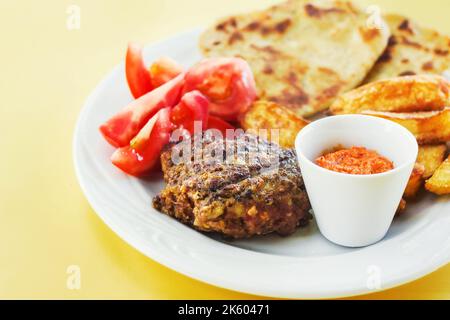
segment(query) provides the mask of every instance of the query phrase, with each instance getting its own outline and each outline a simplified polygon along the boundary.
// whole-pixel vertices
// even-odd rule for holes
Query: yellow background
[[[264,7],[278,1],[268,0],[170,0],[114,1],[110,0],[34,1],[1,0],[0,5],[0,32],[1,36],[0,71],[0,298],[128,298],[163,299],[184,298],[245,299],[251,296],[221,289],[198,282],[176,273],[142,255],[123,242],[99,220],[81,193],[74,172],[71,152],[73,131],[77,116],[87,96],[106,73],[123,60],[127,42],[133,40],[149,43],[197,26],[206,26],[220,16]],[[450,0],[371,0],[365,4],[379,4],[383,10],[405,14],[450,35]],[[440,270],[422,279],[398,288],[366,296],[363,298],[450,298],[450,264]],[[71,3],[81,7],[81,30],[68,31],[66,27],[66,9]],[[66,270],[69,265],[79,265],[81,269],[81,290],[68,290],[66,286]]]

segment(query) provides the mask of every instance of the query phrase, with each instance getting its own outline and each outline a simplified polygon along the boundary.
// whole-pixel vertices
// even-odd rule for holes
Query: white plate
[[[224,288],[259,295],[292,298],[321,298],[351,296],[393,287],[421,277],[450,262],[450,198],[438,198],[427,194],[420,202],[410,205],[407,215],[395,221],[386,238],[375,245],[361,249],[348,249],[334,245],[323,238],[318,231],[315,224],[288,237],[268,236],[244,241],[226,242],[217,237],[211,237],[195,231],[151,208],[151,198],[164,186],[160,176],[148,181],[144,181],[124,175],[110,163],[109,158],[114,150],[102,138],[98,130],[99,125],[131,101],[124,74],[123,64],[114,69],[98,86],[88,99],[78,120],[74,138],[74,158],[77,175],[82,188],[92,207],[108,226],[123,239],[142,253],[174,270],[198,280]],[[168,40],[146,48],[144,54],[148,61],[167,54],[187,67],[202,58],[196,47],[200,29],[181,34]]]

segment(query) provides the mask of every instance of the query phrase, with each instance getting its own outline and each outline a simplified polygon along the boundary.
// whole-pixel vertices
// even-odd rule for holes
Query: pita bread
[[[366,83],[388,78],[407,75],[426,74],[441,74],[450,68],[450,38],[433,30],[421,27],[406,18],[399,15],[387,15],[385,18],[391,30],[392,35],[389,41],[388,47],[366,79]]]
[[[239,56],[248,61],[254,73],[260,98],[275,102],[285,106],[301,116],[309,116],[326,109],[339,94],[355,87],[362,81],[387,46],[390,34],[387,25],[380,29],[367,27],[367,15],[350,2],[333,0],[291,0],[263,11],[225,18],[204,32],[200,40],[200,48],[205,56]]]

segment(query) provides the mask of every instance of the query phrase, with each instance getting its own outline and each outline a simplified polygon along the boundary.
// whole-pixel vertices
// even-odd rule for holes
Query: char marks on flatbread
[[[385,18],[391,30],[392,35],[389,41],[388,47],[366,79],[366,83],[399,76],[422,74],[441,74],[450,68],[450,37],[440,34],[433,30],[421,27],[416,24],[407,18],[397,15],[387,15]]]
[[[248,61],[254,73],[260,98],[272,101],[291,108],[298,116],[309,116],[326,109],[336,96],[360,84],[386,47],[390,35],[388,27],[380,29],[368,28],[366,14],[350,2],[333,0],[291,0],[263,11],[226,18],[204,32],[200,40],[201,51],[207,56],[239,56]]]

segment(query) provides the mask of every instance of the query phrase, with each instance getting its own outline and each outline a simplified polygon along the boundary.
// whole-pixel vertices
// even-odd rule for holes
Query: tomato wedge
[[[150,74],[145,66],[142,54],[142,48],[139,44],[133,43],[129,43],[126,56],[126,63],[125,68],[126,72],[126,76],[129,88],[134,98],[138,98],[151,91],[154,87],[151,80]]]
[[[153,116],[161,109],[165,107],[174,107],[179,101],[184,82],[184,75],[181,74],[160,87],[135,100],[106,122],[100,126],[100,131],[108,142],[115,147],[122,147],[127,145],[137,134],[149,120]]]
[[[187,73],[185,79],[186,82],[184,92],[198,90],[208,98],[210,102],[210,113],[226,120],[236,120],[239,113],[245,112],[256,98],[256,87],[252,72],[249,65],[245,60],[238,58],[211,58],[203,60],[191,68]]]
[[[227,129],[231,129],[234,130],[235,128],[234,126],[223,120],[217,117],[210,115],[208,118],[206,130],[211,129],[216,129],[220,131],[222,133],[223,137],[226,137],[226,131]]]
[[[207,98],[202,94],[198,91],[193,91],[185,94],[182,98],[179,104],[172,109],[171,114],[171,120],[178,128],[182,128],[187,130],[192,136],[194,133],[195,121],[200,122],[202,131],[207,128],[208,114],[208,110],[209,102]]]
[[[161,150],[169,141],[171,133],[175,126],[170,121],[170,108],[163,108],[151,118],[138,134],[130,143],[130,145],[117,149],[113,154],[111,158],[113,164],[126,173],[135,176],[141,176],[156,168],[159,162]]]
[[[151,66],[149,70],[152,86],[156,88],[164,84],[177,76],[183,72],[183,68],[177,62],[170,58],[166,57],[162,57],[155,61]]]

